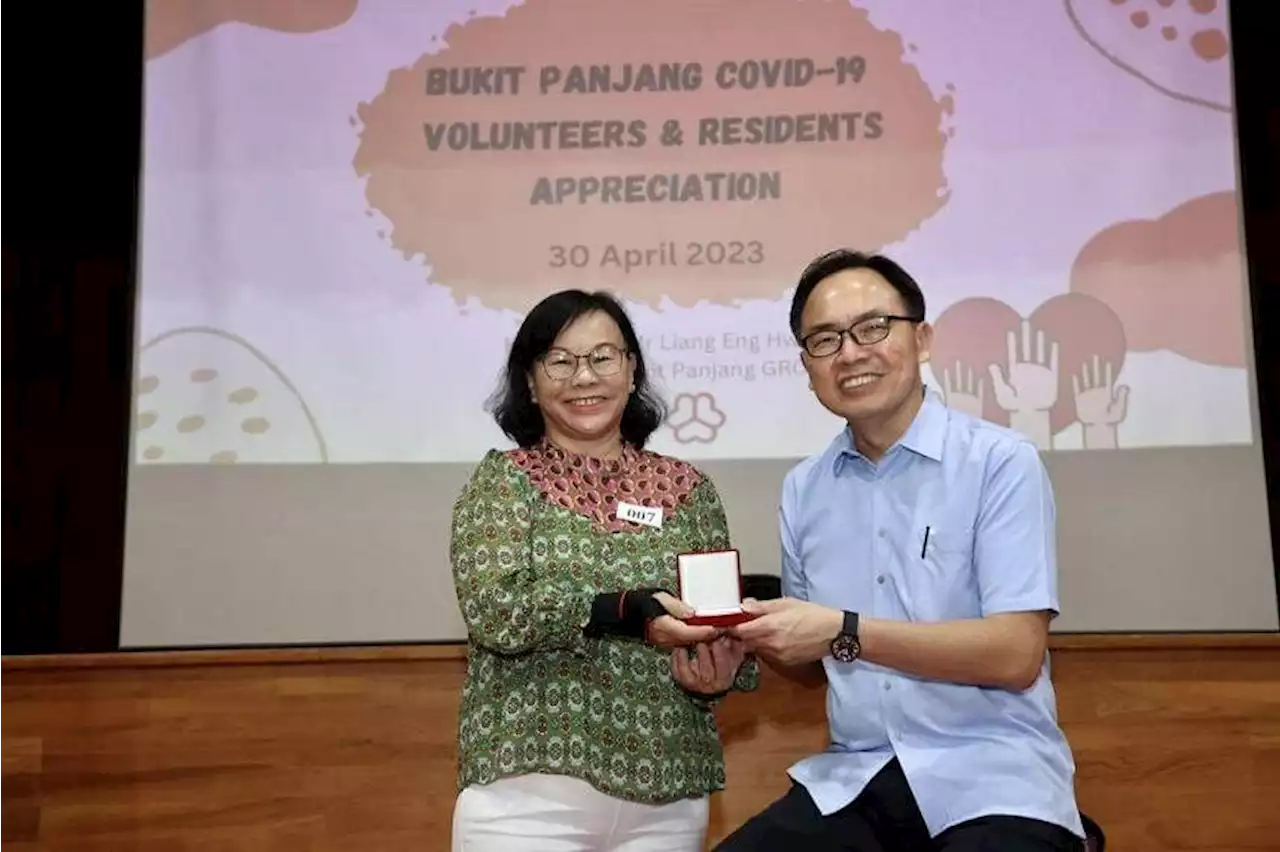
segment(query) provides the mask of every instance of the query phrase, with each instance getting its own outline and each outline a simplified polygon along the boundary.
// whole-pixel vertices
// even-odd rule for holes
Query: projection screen
[[[937,340],[926,378],[949,405],[1024,432],[1039,442],[1057,490],[1062,611],[1062,631],[1268,630],[1277,628],[1277,602],[1256,409],[1237,175],[1227,4],[1044,0],[858,0],[569,0],[400,2],[393,0],[151,2],[148,14],[138,343],[121,642],[126,648],[462,640],[447,554],[450,508],[475,462],[492,446],[509,446],[483,407],[523,312],[554,289],[603,287],[624,297],[673,413],[651,446],[697,463],[717,480],[747,572],[778,573],[777,504],[783,474],[842,428],[812,397],[786,324],[796,274],[811,256],[839,245],[891,254],[923,283]]]

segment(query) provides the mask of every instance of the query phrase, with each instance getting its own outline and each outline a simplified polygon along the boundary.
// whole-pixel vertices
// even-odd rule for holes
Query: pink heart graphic
[[[1045,365],[1044,376],[1052,375],[1054,385],[1041,390],[1054,400],[1049,407],[1051,430],[1055,433],[1077,421],[1076,398],[1081,389],[1103,383],[1112,384],[1123,367],[1127,350],[1124,327],[1116,313],[1101,300],[1079,293],[1065,293],[1045,301],[1026,320],[1006,303],[987,297],[966,299],[951,306],[937,318],[930,362],[936,376],[956,370],[983,383],[982,418],[1007,427],[1010,422],[1009,412],[1001,404],[992,386],[993,373],[998,372],[1008,384],[1017,385],[1010,363],[1012,341],[1017,361],[1025,357]]]
[[[1244,263],[1239,234],[1237,193],[1225,191],[1189,199],[1154,219],[1120,221],[1099,231],[1082,247],[1072,267],[1070,290],[1102,299],[1122,318],[1130,351],[1141,352],[1168,349],[1201,363],[1242,368],[1247,364],[1243,317],[1247,316]]]

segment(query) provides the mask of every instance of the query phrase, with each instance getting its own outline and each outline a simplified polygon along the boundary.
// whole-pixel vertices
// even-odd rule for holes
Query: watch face
[[[856,637],[846,634],[840,634],[831,644],[832,655],[835,660],[846,663],[856,661],[860,652],[860,645]]]

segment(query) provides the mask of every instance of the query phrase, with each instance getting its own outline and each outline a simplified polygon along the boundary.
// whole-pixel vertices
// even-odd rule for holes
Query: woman
[[[738,642],[709,627],[691,627],[679,619],[688,612],[674,596],[676,553],[728,547],[726,516],[712,481],[688,464],[643,449],[664,418],[664,408],[651,389],[638,339],[621,305],[607,294],[570,290],[551,295],[528,313],[513,342],[493,414],[518,450],[487,452],[454,507],[451,553],[456,591],[469,634],[469,658],[459,726],[459,795],[454,812],[453,849],[471,852],[494,850],[701,850],[705,839],[709,793],[723,788],[725,770],[712,707],[728,689],[754,690],[758,671]],[[625,506],[661,507],[659,517],[640,524],[617,517]]]

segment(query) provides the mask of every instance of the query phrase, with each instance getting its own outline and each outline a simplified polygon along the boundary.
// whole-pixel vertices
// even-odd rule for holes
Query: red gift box
[[[742,579],[739,550],[730,550],[683,553],[677,556],[677,577],[680,600],[695,610],[694,614],[683,620],[690,625],[708,625],[718,627],[728,627],[752,620],[755,616],[742,610]]]

